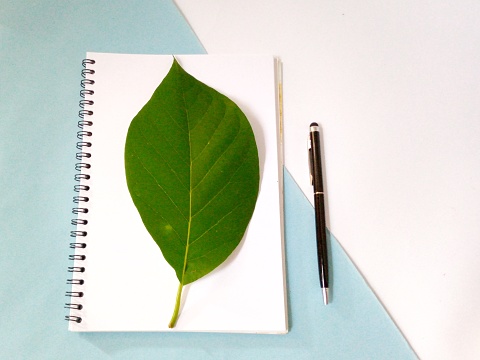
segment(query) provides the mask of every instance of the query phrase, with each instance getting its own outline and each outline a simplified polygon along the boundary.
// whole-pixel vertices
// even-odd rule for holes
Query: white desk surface
[[[309,123],[316,120],[323,128],[326,185],[329,227],[358,267],[420,358],[425,359],[480,359],[480,161],[480,1],[468,1],[336,1],[175,0],[208,53],[267,53],[279,56],[283,62],[286,166],[306,194],[311,197],[308,175],[306,144]]]

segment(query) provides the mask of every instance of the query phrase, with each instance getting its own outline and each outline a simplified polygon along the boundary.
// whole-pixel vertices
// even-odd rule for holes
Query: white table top
[[[283,62],[286,166],[305,193],[310,197],[306,144],[309,122],[318,121],[323,131],[328,217],[329,228],[358,267],[420,358],[425,359],[472,359],[480,357],[480,311],[477,303],[480,298],[480,99],[480,51],[478,18],[480,3],[449,0],[435,3],[424,1],[356,2],[292,1],[175,0],[208,53],[267,53],[279,56]]]

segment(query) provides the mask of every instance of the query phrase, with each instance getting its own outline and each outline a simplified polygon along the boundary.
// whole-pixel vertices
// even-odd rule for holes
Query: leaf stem
[[[170,328],[174,328],[178,319],[179,312],[180,308],[181,301],[181,297],[183,286],[184,285],[180,282],[179,286],[177,291],[176,300],[174,311],[172,317],[168,326]]]

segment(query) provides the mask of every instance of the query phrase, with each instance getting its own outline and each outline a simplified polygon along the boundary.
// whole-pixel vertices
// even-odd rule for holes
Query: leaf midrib
[[[182,274],[180,282],[180,286],[184,286],[184,281],[188,256],[192,220],[192,177],[193,179],[192,172],[193,167],[192,154],[191,135],[190,128],[189,113],[185,97],[185,90],[182,82],[182,98],[184,103],[184,107],[186,115],[187,129],[188,134],[189,156],[189,208],[188,225],[186,245],[185,251],[184,262],[182,270]]]

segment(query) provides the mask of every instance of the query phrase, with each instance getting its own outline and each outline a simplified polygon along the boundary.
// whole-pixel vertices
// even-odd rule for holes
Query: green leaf
[[[127,136],[125,148],[125,165],[127,184],[132,198],[146,228],[159,247],[165,259],[175,270],[179,283],[176,306],[170,327],[175,326],[183,286],[200,278],[218,267],[233,251],[241,240],[253,213],[259,189],[259,165],[258,152],[253,132],[249,122],[237,105],[225,96],[194,78],[182,69],[174,58],[171,69],[148,101],[131,122]]]

